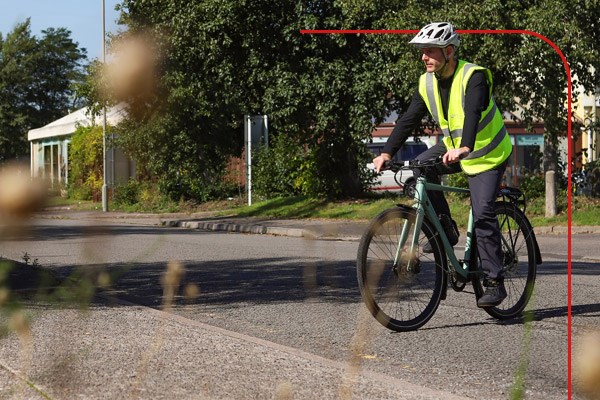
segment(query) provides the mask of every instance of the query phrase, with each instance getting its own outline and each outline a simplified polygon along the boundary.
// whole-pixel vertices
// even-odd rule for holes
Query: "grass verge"
[[[356,199],[334,202],[298,196],[299,197],[279,198],[264,201],[248,206],[241,207],[235,210],[235,215],[240,216],[256,216],[282,218],[315,218],[338,219],[352,219],[356,220],[372,218],[380,212],[397,204],[401,199],[392,198],[366,199]]]
[[[366,198],[331,201],[310,198],[303,196],[270,199],[258,202],[250,206],[245,205],[245,199],[241,198],[208,202],[200,204],[181,202],[171,202],[158,207],[155,203],[150,207],[140,203],[125,205],[109,204],[109,210],[122,212],[183,213],[213,212],[220,216],[266,217],[292,219],[305,218],[368,220],[384,210],[398,204],[411,204],[413,201],[403,196],[385,194],[371,196]],[[557,199],[557,216],[550,218],[545,217],[545,202],[543,198],[528,199],[526,213],[533,226],[567,226],[567,198],[562,196]],[[572,197],[572,222],[574,226],[600,226],[600,199],[584,197]],[[453,217],[460,226],[466,226],[470,203],[469,199],[449,194],[448,199]],[[101,210],[101,204],[89,201],[80,201],[58,198],[54,198],[49,201],[49,206],[60,206],[78,210]]]

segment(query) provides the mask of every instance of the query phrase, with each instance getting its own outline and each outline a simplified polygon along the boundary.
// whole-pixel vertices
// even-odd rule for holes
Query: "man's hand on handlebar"
[[[460,147],[462,148],[448,150],[442,157],[442,162],[446,165],[458,162],[462,159],[466,157],[470,154],[470,147]]]
[[[382,169],[386,161],[390,161],[392,158],[390,154],[385,153],[381,153],[381,154],[373,159],[373,162],[377,173],[381,172]]]

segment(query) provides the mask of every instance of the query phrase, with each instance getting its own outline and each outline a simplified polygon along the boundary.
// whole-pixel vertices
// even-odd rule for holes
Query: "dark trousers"
[[[495,212],[495,202],[505,169],[505,163],[496,168],[473,176],[468,176],[469,186],[474,218],[474,227],[478,251],[485,276],[489,279],[503,279],[500,275],[503,265],[503,255],[501,245],[501,235]],[[442,164],[435,167],[429,168],[424,172],[428,182],[441,184],[441,175],[457,173],[461,171],[459,162],[446,166]],[[445,214],[451,217],[449,206],[442,191],[427,191],[428,197],[434,209],[438,215]],[[417,160],[428,160],[445,154],[447,150],[444,144],[440,142],[416,157]],[[421,171],[414,169],[414,175],[419,176]]]

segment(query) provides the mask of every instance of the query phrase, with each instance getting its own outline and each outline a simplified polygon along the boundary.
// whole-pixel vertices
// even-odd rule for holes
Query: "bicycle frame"
[[[417,180],[411,205],[398,205],[382,212],[373,219],[361,239],[357,256],[357,276],[362,297],[371,314],[386,328],[399,332],[412,331],[420,328],[432,318],[441,301],[446,299],[449,286],[456,292],[462,292],[470,282],[479,306],[495,319],[504,320],[521,315],[528,303],[535,283],[536,267],[541,261],[541,256],[531,224],[525,215],[525,196],[519,189],[510,187],[499,187],[493,205],[500,232],[501,247],[500,264],[500,278],[508,281],[505,285],[506,297],[503,301],[493,304],[479,301],[486,293],[485,259],[478,257],[476,222],[474,211],[470,206],[464,256],[450,244],[448,236],[454,240],[449,230],[446,235],[446,218],[439,218],[428,194],[442,195],[444,191],[471,195],[470,190],[429,182],[422,172]],[[442,160],[437,159],[399,163],[387,162],[382,166],[395,172],[411,169],[425,170],[438,165]]]
[[[415,255],[418,247],[418,238],[423,219],[427,216],[434,226],[442,242],[448,259],[453,269],[461,276],[466,279],[469,273],[469,262],[471,255],[471,242],[474,223],[472,208],[470,209],[467,230],[464,258],[462,261],[457,259],[456,255],[453,248],[450,244],[443,228],[432,205],[427,196],[427,190],[434,190],[446,192],[469,193],[469,189],[434,184],[427,182],[425,178],[421,176],[417,178],[415,194],[415,203],[412,207],[417,211],[417,215],[415,223],[415,227],[409,250],[410,256]],[[410,227],[407,220],[404,226],[399,240],[399,244],[395,258],[395,264],[397,264],[401,256],[400,251],[408,238]],[[407,267],[410,268],[410,261]],[[411,256],[409,260],[414,259]]]

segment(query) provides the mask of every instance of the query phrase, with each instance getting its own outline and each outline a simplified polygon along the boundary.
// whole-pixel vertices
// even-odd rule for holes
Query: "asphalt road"
[[[24,230],[3,233],[0,256],[21,261],[25,252],[38,263],[64,277],[78,273],[95,280],[101,270],[109,273],[113,281],[82,310],[76,303],[59,306],[23,295],[22,302],[32,319],[32,336],[12,334],[1,340],[0,358],[0,397],[24,398],[209,398],[380,399],[385,398],[428,399],[452,398],[507,399],[520,366],[525,369],[526,398],[567,399],[567,293],[567,245],[565,236],[538,235],[545,261],[539,270],[533,302],[535,317],[530,330],[519,320],[500,323],[475,307],[474,294],[450,292],[432,320],[416,333],[389,333],[367,314],[358,293],[354,268],[357,241],[309,240],[303,238],[202,231],[146,225],[143,220],[36,219]],[[573,242],[572,299],[573,332],[576,340],[578,333],[600,328],[599,235],[578,235]],[[199,295],[189,300],[180,289],[170,309],[160,282],[169,261],[178,260],[186,270],[180,286],[196,285]],[[22,385],[25,374],[31,385]]]

